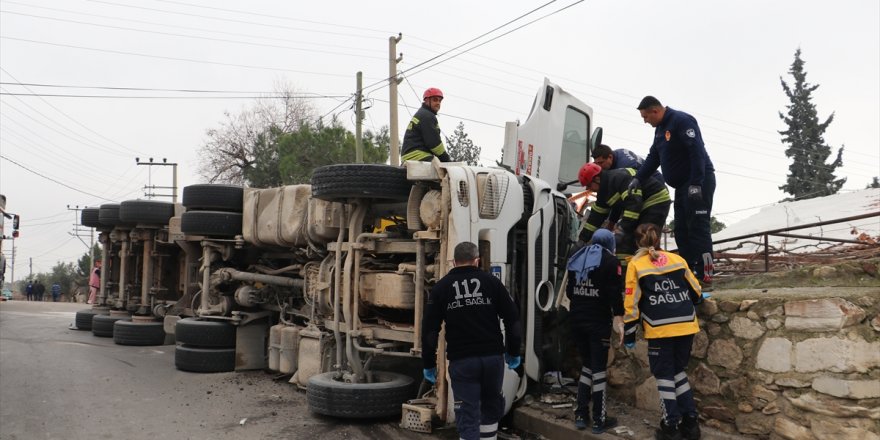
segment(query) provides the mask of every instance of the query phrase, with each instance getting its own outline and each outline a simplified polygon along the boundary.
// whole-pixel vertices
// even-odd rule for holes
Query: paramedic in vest
[[[699,283],[681,256],[660,249],[660,227],[652,224],[642,224],[635,230],[639,250],[629,263],[625,279],[623,344],[628,348],[634,348],[637,327],[641,322],[644,338],[648,340],[648,357],[651,373],[655,378],[661,400],[661,425],[654,436],[658,440],[700,439],[700,431],[694,398],[686,373],[695,334],[699,332],[695,306],[703,301]]]
[[[695,118],[687,113],[663,106],[654,96],[645,96],[637,107],[644,122],[655,128],[654,140],[644,164],[639,169],[631,186],[636,187],[660,167],[667,184],[675,188],[674,203],[674,234],[679,253],[687,262],[699,280],[706,284],[711,284],[714,266],[710,220],[716,182],[713,165],[705,148],[699,127]]]
[[[621,217],[615,227],[615,234],[618,258],[623,261],[636,251],[634,232],[637,226],[645,223],[664,224],[669,212],[671,200],[666,186],[652,177],[647,178],[641,188],[629,189],[635,170],[631,168],[614,169],[605,171],[596,163],[588,163],[583,165],[578,175],[580,184],[597,194],[579,236],[580,240],[586,242],[590,240],[595,232],[600,229],[605,220],[613,210],[621,209]]]
[[[436,355],[441,324],[445,322],[446,355],[449,361],[448,372],[455,401],[454,407],[456,423],[460,438],[465,440],[496,439],[499,419],[504,415],[505,401],[502,395],[502,387],[505,368],[516,369],[520,364],[520,346],[522,338],[518,311],[508,291],[499,279],[479,268],[479,255],[477,245],[464,241],[454,248],[454,267],[432,288],[425,309],[425,315],[422,322],[422,357],[425,380],[435,384],[437,374]],[[506,335],[502,335],[499,317],[503,320]],[[446,374],[442,367],[439,374]]]
[[[446,151],[440,134],[440,130],[436,115],[440,109],[443,98],[442,91],[436,88],[428,88],[423,95],[423,103],[408,125],[404,135],[402,150],[402,160],[431,161],[435,155],[442,162],[450,162],[451,158]]]
[[[575,415],[575,427],[580,430],[587,428],[591,418],[589,407],[592,400],[592,433],[599,434],[617,425],[617,419],[607,415],[606,408],[607,384],[606,377],[608,354],[613,323],[619,334],[623,335],[623,301],[622,297],[623,281],[621,265],[615,255],[615,238],[608,229],[599,229],[592,237],[592,241],[572,254],[567,263],[568,276],[566,294],[570,302],[570,322],[571,335],[576,344],[582,364],[577,391]]]

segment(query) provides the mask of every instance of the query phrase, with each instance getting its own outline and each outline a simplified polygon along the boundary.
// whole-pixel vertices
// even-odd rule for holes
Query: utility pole
[[[168,163],[166,158],[162,158],[162,162],[154,162],[154,158],[150,157],[148,162],[141,162],[137,156],[135,159],[137,165],[143,165],[151,167],[154,166],[172,166],[173,168],[172,187],[162,186],[156,186],[151,184],[151,173],[148,181],[148,185],[144,187],[145,193],[144,195],[149,198],[154,197],[172,197],[172,203],[177,203],[177,191],[178,187],[177,182],[177,163]],[[152,192],[146,192],[148,188],[151,190],[160,189],[172,189],[172,194],[159,194]]]
[[[29,273],[28,280],[32,280],[33,278],[32,273],[33,275],[32,268],[33,264],[32,263],[32,257],[29,257]]]
[[[363,117],[362,104],[362,72],[358,71],[356,75],[356,101],[355,105],[356,117],[356,163],[363,163],[363,151],[362,128]]]
[[[402,52],[398,58],[397,53],[396,45],[402,38],[402,33],[399,33],[397,37],[393,36],[389,38],[389,95],[390,117],[390,135],[391,139],[390,150],[390,165],[395,166],[400,165],[400,152],[398,122],[398,98],[397,85],[403,80],[398,77],[397,69],[397,65],[403,58]]]
[[[94,228],[88,228],[90,241],[88,245],[81,239],[86,235],[80,235],[86,231],[81,228],[80,222],[82,209],[77,204],[73,209],[67,204],[67,209],[75,212],[75,216],[74,231],[68,235],[77,237],[83,244],[87,246],[89,250],[90,268],[94,266]]]
[[[12,245],[11,264],[11,282],[13,286],[13,290],[14,289],[14,285],[15,277],[14,278],[15,270],[16,248],[15,244],[15,240],[13,237],[12,241]]]

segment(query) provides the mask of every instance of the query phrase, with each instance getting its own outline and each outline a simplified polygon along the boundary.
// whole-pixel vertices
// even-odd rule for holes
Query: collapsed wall
[[[704,424],[726,432],[751,435],[757,438],[809,440],[855,439],[880,440],[880,288],[786,288],[719,291],[697,308],[701,331],[695,338],[688,374]],[[646,341],[640,337],[635,349],[626,353],[621,347],[612,351],[608,378],[612,395],[639,408],[659,411],[659,396],[648,366]]]

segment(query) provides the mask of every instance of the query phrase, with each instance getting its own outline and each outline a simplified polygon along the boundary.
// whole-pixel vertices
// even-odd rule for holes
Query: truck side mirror
[[[13,230],[16,231],[19,229],[20,221],[20,216],[14,213],[12,221]]]
[[[602,141],[603,131],[602,127],[597,127],[593,132],[588,146],[587,159],[588,162],[592,154],[592,152],[596,146],[600,145]]]

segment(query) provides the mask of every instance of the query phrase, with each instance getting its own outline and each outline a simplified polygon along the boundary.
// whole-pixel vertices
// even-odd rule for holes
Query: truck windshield
[[[580,168],[584,163],[588,161],[589,154],[588,147],[588,134],[590,131],[590,124],[589,117],[584,113],[572,107],[567,107],[565,117],[565,124],[563,130],[563,137],[559,175],[559,182],[567,182],[577,179],[577,175]]]

